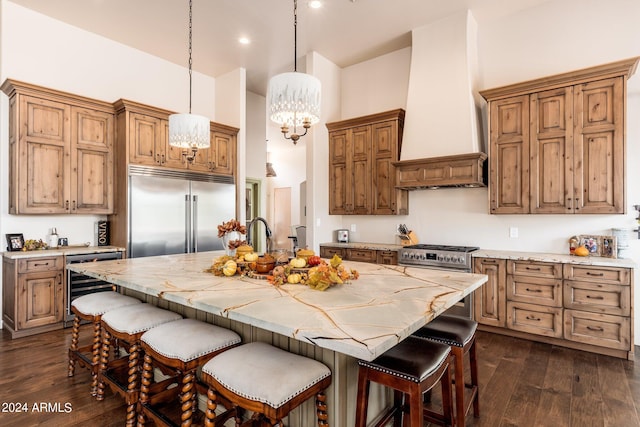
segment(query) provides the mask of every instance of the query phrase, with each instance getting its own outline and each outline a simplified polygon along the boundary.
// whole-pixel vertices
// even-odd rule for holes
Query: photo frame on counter
[[[22,251],[25,243],[24,239],[23,234],[19,233],[20,234],[6,234],[7,246],[7,251]]]
[[[589,252],[589,256],[601,256],[601,248],[602,244],[601,237],[603,236],[593,235],[579,235],[579,245],[585,247]]]
[[[611,258],[617,258],[617,236],[601,236],[601,256]]]

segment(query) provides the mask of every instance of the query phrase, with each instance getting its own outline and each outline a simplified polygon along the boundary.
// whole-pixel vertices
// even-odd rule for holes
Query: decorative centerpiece
[[[224,249],[227,255],[231,256],[235,255],[235,252],[238,247],[246,244],[246,238],[243,237],[246,235],[246,227],[235,219],[232,219],[227,222],[224,222],[218,226],[218,237],[222,239]]]
[[[271,283],[277,286],[284,284],[303,284],[315,290],[324,291],[335,285],[341,285],[359,277],[359,273],[355,270],[347,268],[342,262],[341,258],[336,254],[327,262],[315,255],[311,255],[306,259],[299,257],[293,258],[287,266],[276,266],[268,278]]]

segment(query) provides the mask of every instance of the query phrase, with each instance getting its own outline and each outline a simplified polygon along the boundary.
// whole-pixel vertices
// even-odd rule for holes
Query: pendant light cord
[[[297,0],[294,0],[294,72],[297,72]]]
[[[192,95],[192,0],[189,0],[189,49],[188,47],[189,57],[188,63],[189,71],[189,114],[191,114],[191,107],[192,103],[191,99]]]

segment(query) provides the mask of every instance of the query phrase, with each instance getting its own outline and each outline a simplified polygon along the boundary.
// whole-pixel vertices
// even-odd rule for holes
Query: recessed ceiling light
[[[250,44],[250,39],[246,37],[240,37],[238,40],[240,44],[246,45]]]
[[[322,1],[318,0],[312,0],[308,2],[308,7],[316,9],[322,7]]]

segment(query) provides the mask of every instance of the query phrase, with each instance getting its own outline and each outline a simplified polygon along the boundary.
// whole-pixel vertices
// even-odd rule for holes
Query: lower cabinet
[[[389,265],[398,265],[398,255],[397,251],[391,250],[381,250],[362,248],[357,248],[341,247],[321,245],[320,248],[320,256],[323,258],[331,258],[336,254],[344,260],[382,264]]]
[[[3,259],[3,327],[7,329],[13,338],[31,335],[63,327],[64,309],[64,287],[63,283],[64,265],[62,256],[19,259]]]
[[[489,275],[489,281],[475,292],[475,319],[485,330],[628,359],[633,359],[632,313],[631,304],[633,270],[629,268],[597,266],[489,258],[475,258],[474,263],[474,272]]]

